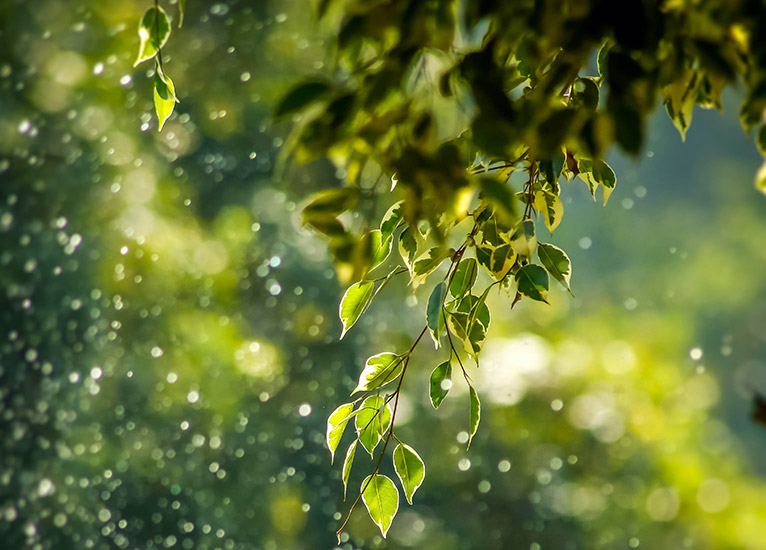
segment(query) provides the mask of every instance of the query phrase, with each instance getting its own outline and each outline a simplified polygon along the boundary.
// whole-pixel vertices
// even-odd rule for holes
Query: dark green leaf
[[[449,287],[449,291],[452,296],[457,299],[461,299],[464,295],[470,291],[476,279],[478,272],[478,267],[475,259],[471,258],[466,258],[461,261],[457,267]]]
[[[570,286],[570,281],[572,272],[570,259],[563,250],[553,245],[544,243],[540,243],[537,250],[539,259],[547,271],[563,286],[573,295]]]
[[[447,291],[447,286],[445,282],[441,282],[435,286],[429,298],[427,306],[426,315],[427,325],[436,347],[438,350],[440,334],[443,327],[443,322],[442,307]]]
[[[332,89],[328,83],[320,80],[311,80],[299,84],[291,89],[280,101],[274,111],[274,116],[278,118],[293,114],[299,111],[328,94]]]
[[[515,276],[518,292],[534,300],[547,303],[548,281],[548,275],[544,268],[533,264],[529,264],[519,269]]]
[[[437,409],[448,393],[452,384],[451,380],[452,370],[450,361],[445,361],[437,366],[431,374],[430,379],[430,388],[429,395],[433,408]]]

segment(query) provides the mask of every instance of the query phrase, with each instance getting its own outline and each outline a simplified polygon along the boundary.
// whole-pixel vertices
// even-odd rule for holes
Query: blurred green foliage
[[[325,450],[325,418],[353,389],[371,345],[402,353],[422,326],[427,288],[413,292],[393,281],[341,344],[337,305],[342,293],[325,244],[302,226],[299,203],[307,194],[334,184],[344,176],[325,160],[276,171],[287,128],[272,122],[271,112],[299,76],[329,72],[328,28],[318,26],[303,1],[189,3],[183,26],[163,50],[181,102],[160,135],[154,131],[151,68],[133,69],[144,2],[7,1],[0,6],[0,540],[4,549],[230,549],[331,548],[347,505],[342,502],[340,475]],[[436,412],[428,400],[429,374],[444,357],[422,348],[413,355],[410,383],[401,395],[399,429],[405,441],[415,441],[429,473],[410,507],[403,502],[385,543],[365,513],[354,513],[341,548],[764,548],[764,433],[749,421],[747,394],[766,390],[763,357],[766,340],[762,203],[749,184],[758,162],[734,121],[697,112],[684,146],[667,118],[658,121],[641,165],[617,157],[609,160],[622,179],[605,210],[593,205],[587,189],[563,185],[567,216],[555,235],[576,266],[572,298],[562,289],[550,289],[550,306],[520,303],[511,314],[506,296],[489,293],[493,325],[474,381],[482,396],[482,428],[467,451],[468,393],[459,379]],[[366,457],[359,453],[348,492],[362,484]]]

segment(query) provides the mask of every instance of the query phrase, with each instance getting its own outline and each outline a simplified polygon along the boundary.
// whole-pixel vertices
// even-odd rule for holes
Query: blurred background
[[[149,63],[133,69],[138,44],[137,23],[149,1],[0,0],[0,549],[105,549],[264,550],[334,548],[336,531],[372,462],[358,455],[345,504],[338,463],[331,467],[324,441],[326,417],[352,390],[365,356],[406,349],[423,324],[424,301],[392,282],[342,344],[336,306],[342,293],[323,241],[300,226],[299,203],[310,192],[339,184],[327,161],[280,169],[279,153],[290,128],[271,121],[273,103],[301,76],[331,71],[330,28],[318,26],[305,0],[189,2],[183,29],[174,28],[163,58],[181,101],[160,135],[153,110]],[[422,345],[402,397],[397,435],[415,444],[427,465],[427,478],[410,507],[403,503],[385,542],[362,508],[355,512],[340,547],[448,549],[766,549],[766,429],[750,420],[754,392],[766,393],[766,200],[751,186],[759,156],[736,122],[738,95],[731,91],[723,114],[697,110],[685,143],[660,111],[641,161],[612,157],[619,183],[606,208],[593,202],[583,184],[564,185],[565,220],[550,241],[571,253],[575,298],[554,290],[550,306],[522,303],[511,312],[506,295],[493,296],[493,323],[480,370],[470,367],[483,399],[482,426],[467,451],[468,396],[458,381],[437,413],[427,400],[427,376],[445,355]]]

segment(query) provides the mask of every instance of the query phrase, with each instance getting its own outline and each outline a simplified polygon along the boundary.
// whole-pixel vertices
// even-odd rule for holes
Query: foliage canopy
[[[552,278],[571,294],[572,264],[565,250],[544,241],[562,222],[565,208],[560,196],[569,184],[584,184],[595,200],[599,193],[606,205],[618,178],[604,159],[613,144],[629,155],[639,155],[645,140],[647,118],[660,100],[683,139],[696,106],[721,109],[724,88],[743,83],[746,93],[738,115],[746,132],[756,129],[759,149],[766,153],[766,42],[756,39],[766,34],[766,14],[760,1],[691,1],[527,0],[519,1],[319,0],[317,14],[338,24],[336,62],[332,74],[311,75],[287,91],[273,115],[294,122],[282,166],[329,157],[344,183],[305,199],[303,222],[325,236],[334,256],[338,277],[348,287],[338,309],[345,336],[389,282],[403,274],[412,288],[428,285],[423,329],[404,353],[377,350],[366,361],[353,394],[362,395],[340,406],[328,417],[326,443],[333,457],[351,420],[357,433],[344,454],[341,479],[346,487],[359,442],[372,457],[381,445],[375,469],[367,476],[351,509],[361,500],[384,537],[401,503],[394,481],[378,472],[391,440],[396,439],[392,462],[408,504],[425,477],[425,465],[415,449],[398,439],[394,432],[401,388],[414,350],[427,334],[447,355],[430,374],[429,398],[437,409],[452,385],[453,371],[459,370],[468,385],[468,445],[478,429],[481,414],[480,397],[471,382],[469,356],[477,365],[492,320],[486,297],[494,290],[508,293],[511,308],[522,299],[547,302]],[[167,13],[156,3],[141,19],[139,62],[156,58],[155,103],[161,129],[176,101],[173,83],[164,72],[161,49],[171,32]],[[756,188],[766,192],[766,167],[756,175]]]

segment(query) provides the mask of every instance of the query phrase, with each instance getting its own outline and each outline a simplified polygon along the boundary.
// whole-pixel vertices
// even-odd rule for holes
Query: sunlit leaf
[[[175,93],[174,85],[170,77],[166,76],[158,63],[156,70],[154,80],[154,100],[155,108],[159,123],[158,130],[161,131],[165,123],[172,113],[176,102],[178,102]]]
[[[534,300],[547,303],[547,294],[549,286],[548,274],[543,267],[533,264],[529,264],[519,269],[515,276],[518,292]]]
[[[414,276],[414,260],[418,247],[416,238],[414,234],[415,230],[408,226],[402,232],[399,237],[398,246],[400,255],[411,276]]]
[[[384,352],[368,358],[364,368],[360,375],[357,387],[352,392],[352,394],[362,391],[367,391],[375,389],[392,381],[398,377],[402,370],[404,360],[403,356],[388,352]]]
[[[477,432],[481,415],[481,407],[478,394],[472,385],[469,385],[469,401],[470,405],[469,426],[469,437],[468,446],[469,448],[473,438]]]
[[[171,29],[168,17],[162,6],[157,9],[153,7],[147,10],[140,20],[138,32],[140,41],[138,56],[133,66],[138,66],[139,64],[156,56],[158,51],[166,44],[170,35]]]
[[[363,401],[359,408],[355,418],[355,426],[358,438],[364,448],[372,456],[374,450],[389,427],[392,414],[390,409],[382,397],[376,395],[369,397]]]
[[[333,461],[335,452],[339,444],[348,422],[352,415],[354,403],[346,403],[336,408],[329,416],[327,420],[326,438],[326,442],[331,455],[331,461]]]
[[[449,255],[449,251],[442,247],[433,247],[415,261],[413,268],[414,275],[422,279],[435,270]]]
[[[380,474],[376,474],[367,477],[362,483],[362,499],[372,520],[379,528],[384,539],[398,510],[399,504],[399,494],[392,480],[386,476]]]
[[[426,318],[429,331],[437,349],[439,346],[439,339],[443,325],[442,307],[447,290],[447,286],[445,282],[441,282],[435,286],[429,298],[426,311]]]
[[[344,460],[342,472],[342,479],[344,487],[344,500],[345,500],[347,491],[347,487],[351,469],[353,464],[357,444],[359,440],[354,440],[349,446]]]
[[[395,471],[400,480],[402,486],[408,503],[412,505],[412,498],[414,494],[423,482],[425,477],[425,464],[416,451],[408,445],[401,443],[394,449],[393,456],[393,462]]]
[[[392,247],[393,238],[390,236],[384,239],[381,230],[376,229],[369,232],[368,234],[371,238],[371,242],[373,254],[369,267],[369,271],[373,270],[384,262],[390,254]]]
[[[570,286],[570,282],[572,271],[570,259],[563,250],[551,244],[540,243],[537,250],[539,259],[547,271],[563,286],[572,294]]]
[[[404,201],[399,201],[389,208],[382,220],[380,226],[381,236],[384,241],[390,238],[401,221],[402,219],[403,207]]]
[[[557,194],[542,190],[535,193],[534,198],[534,206],[537,211],[543,214],[545,224],[551,234],[556,228],[560,223],[562,219],[564,211],[563,203]]]
[[[183,23],[184,18],[186,9],[186,0],[179,0],[178,7],[178,12],[179,16],[178,27],[181,28]]]
[[[615,187],[616,183],[616,175],[609,165],[599,159],[594,160],[583,158],[578,160],[579,176],[588,186],[595,200],[595,192],[597,184],[603,187],[604,195],[604,205],[606,205],[608,199]]]
[[[430,379],[429,396],[434,410],[438,408],[448,393],[452,384],[451,380],[452,370],[450,361],[445,361],[436,367],[431,374]]]
[[[366,309],[372,295],[374,287],[374,283],[370,281],[362,281],[353,284],[347,289],[340,303],[339,312],[339,316],[343,326],[340,339],[342,339],[348,331],[357,321]]]

